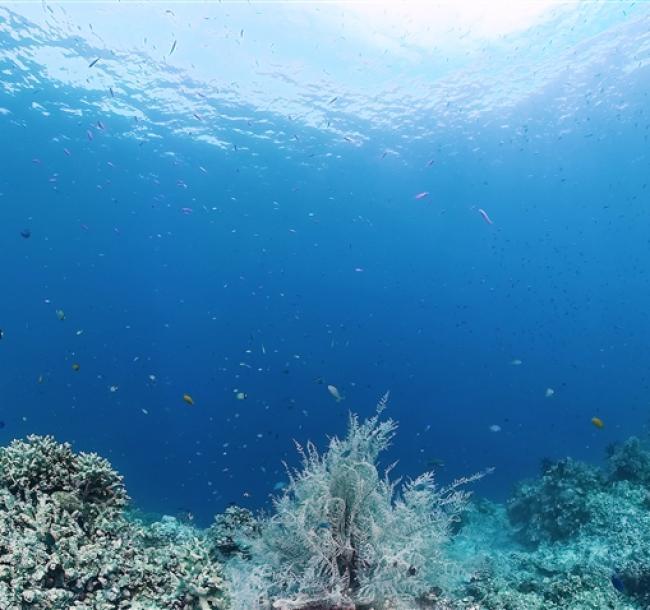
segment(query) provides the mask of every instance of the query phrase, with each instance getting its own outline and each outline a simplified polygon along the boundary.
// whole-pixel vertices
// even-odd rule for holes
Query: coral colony
[[[600,469],[568,459],[543,464],[541,478],[520,484],[506,506],[484,501],[470,502],[466,486],[484,473],[440,487],[429,472],[402,483],[379,469],[378,458],[393,439],[397,424],[380,416],[387,402],[384,396],[374,417],[362,422],[352,414],[346,438],[332,438],[323,454],[311,443],[299,448],[302,467],[289,473],[289,484],[275,500],[272,515],[259,515],[232,505],[205,531],[168,517],[147,523],[131,510],[122,478],[97,454],[78,453],[50,437],[30,436],[0,449],[0,607],[4,610],[43,610],[47,609],[224,610],[583,610],[587,608],[632,610],[650,605],[650,450],[636,438],[611,448],[606,468]]]

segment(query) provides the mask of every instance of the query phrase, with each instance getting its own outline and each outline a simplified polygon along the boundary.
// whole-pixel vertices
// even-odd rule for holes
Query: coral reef
[[[468,596],[484,610],[574,610],[595,609],[638,610],[650,606],[650,454],[636,438],[610,449],[608,465],[602,470],[571,460],[563,460],[546,466],[540,480],[520,485],[506,508],[497,506],[492,512],[471,510],[465,530],[459,537],[457,554],[468,556],[466,545],[474,543],[471,581],[458,589],[458,595]],[[507,537],[495,540],[478,536],[476,532],[497,530],[509,533]]]
[[[150,526],[127,520],[122,513],[128,498],[121,478],[105,460],[94,454],[75,454],[69,445],[58,443],[50,437],[29,436],[25,441],[14,441],[9,447],[0,449],[0,607],[4,610],[54,610],[58,609],[93,610],[133,609],[164,610],[204,610],[217,607],[223,588],[218,564],[211,558],[204,536],[170,519]]]
[[[577,532],[581,526],[589,521],[594,514],[590,504],[593,492],[603,487],[604,479],[597,469],[588,465],[567,458],[550,464],[546,464],[541,479],[533,482],[525,482],[519,485],[514,495],[508,502],[508,513],[512,524],[518,527],[521,540],[534,545],[544,541],[553,541],[564,540]]]
[[[347,437],[331,439],[328,449],[322,456],[312,444],[298,448],[302,457],[302,470],[291,472],[288,488],[275,502],[275,515],[259,520],[252,536],[243,536],[250,558],[237,557],[226,566],[230,578],[234,609],[275,608],[282,610],[353,610],[357,608],[393,609],[444,608],[442,592],[453,563],[444,553],[453,526],[466,506],[468,495],[460,486],[470,479],[458,481],[446,488],[437,488],[431,473],[426,473],[400,487],[386,475],[382,477],[377,466],[378,455],[389,445],[397,426],[392,420],[380,421],[378,415],[362,423],[351,415]],[[379,405],[380,413],[385,403],[384,398]]]

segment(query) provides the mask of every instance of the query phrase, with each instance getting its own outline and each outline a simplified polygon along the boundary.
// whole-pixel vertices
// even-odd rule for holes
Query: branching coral
[[[68,445],[56,443],[51,437],[30,436],[26,441],[14,441],[8,448],[0,449],[0,607],[4,610],[112,610],[116,609],[153,610],[205,610],[216,607],[221,597],[222,584],[219,566],[209,555],[207,543],[199,533],[172,520],[148,526],[127,520],[121,512],[128,499],[121,478],[106,461],[94,454],[75,454]]]
[[[332,438],[327,451],[321,455],[313,444],[298,448],[302,458],[302,469],[289,472],[289,484],[284,494],[275,501],[275,515],[260,521],[259,533],[246,541],[252,560],[231,562],[230,575],[237,584],[233,596],[235,610],[275,607],[282,610],[305,609],[386,608],[411,610],[418,606],[418,599],[445,582],[445,572],[449,564],[443,551],[453,525],[465,507],[468,494],[460,488],[468,479],[460,480],[445,488],[437,487],[430,472],[398,488],[398,482],[379,474],[376,458],[389,446],[397,425],[391,420],[380,421],[379,414],[362,423],[351,415],[346,439]],[[378,412],[386,405],[383,398]]]

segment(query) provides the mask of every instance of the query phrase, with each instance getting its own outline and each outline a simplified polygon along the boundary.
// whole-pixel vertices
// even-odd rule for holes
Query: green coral
[[[556,541],[565,540],[577,532],[579,528],[592,518],[593,512],[590,502],[593,492],[603,487],[605,479],[595,467],[568,458],[546,464],[541,478],[535,481],[529,481],[521,483],[508,503],[508,513],[511,522],[518,530],[520,539],[528,544],[535,545],[545,541]]]

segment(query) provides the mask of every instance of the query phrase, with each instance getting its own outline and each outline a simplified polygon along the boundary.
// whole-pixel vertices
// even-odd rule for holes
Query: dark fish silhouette
[[[95,66],[98,62],[100,58],[97,58],[91,62],[88,67],[91,68]]]

